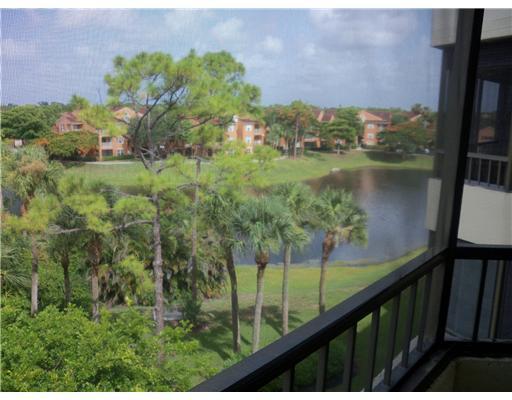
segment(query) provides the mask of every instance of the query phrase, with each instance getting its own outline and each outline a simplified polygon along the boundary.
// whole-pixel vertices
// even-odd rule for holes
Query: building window
[[[112,156],[113,154],[112,150],[103,150],[102,153],[103,156]]]
[[[228,126],[228,132],[234,132],[235,130],[235,126],[232,124]]]
[[[65,132],[65,125],[64,124],[60,124],[60,132]]]
[[[124,137],[121,136],[117,138],[117,143],[120,144],[124,144]]]
[[[245,128],[246,131],[248,132],[252,131],[252,125],[246,125]]]
[[[102,142],[103,143],[111,143],[111,137],[103,137],[101,138]]]
[[[367,126],[368,129],[373,129],[375,127],[373,123],[368,123]]]
[[[367,139],[374,139],[375,137],[376,136],[372,133],[368,133],[367,137],[369,138]]]
[[[246,143],[250,144],[251,142],[251,136],[246,136],[245,139]]]
[[[123,149],[118,149],[117,152],[117,156],[121,156],[125,154],[124,153]]]

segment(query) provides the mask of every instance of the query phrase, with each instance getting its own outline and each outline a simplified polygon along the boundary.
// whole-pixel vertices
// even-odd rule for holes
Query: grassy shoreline
[[[286,159],[277,159],[275,169],[267,173],[265,177],[269,185],[293,181],[301,181],[318,178],[329,174],[332,169],[339,169],[345,171],[366,168],[380,168],[430,170],[432,166],[432,157],[427,155],[417,155],[410,159],[402,159],[401,156],[377,151],[353,151],[340,155],[328,153],[310,152],[298,160]],[[137,175],[143,171],[143,165],[138,162],[128,163],[124,162],[104,164],[84,164],[67,168],[65,174],[69,175],[82,176],[87,180],[101,180],[119,187],[134,187],[137,183]],[[173,172],[164,170],[163,174],[171,177]],[[193,166],[191,162],[189,167],[192,172]]]

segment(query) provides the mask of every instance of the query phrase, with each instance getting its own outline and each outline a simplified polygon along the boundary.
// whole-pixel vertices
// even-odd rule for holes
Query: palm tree
[[[251,200],[242,205],[238,214],[235,218],[234,225],[237,232],[245,247],[255,252],[255,261],[257,268],[257,285],[254,314],[252,342],[252,353],[256,352],[259,346],[263,300],[264,276],[265,270],[270,258],[270,251],[277,251],[283,242],[292,242],[291,237],[296,234],[296,230],[289,212],[287,212],[286,207],[276,197],[259,197]]]
[[[276,149],[279,145],[280,141],[281,138],[285,137],[286,133],[284,128],[281,124],[277,123],[275,123],[271,125],[267,135],[266,140],[271,144],[272,148]]]
[[[20,292],[27,290],[31,284],[30,277],[24,269],[23,263],[26,259],[24,256],[25,250],[21,247],[19,242],[9,243],[5,243],[5,238],[2,238],[1,251],[0,287],[3,292],[7,291]]]
[[[286,206],[291,215],[293,221],[296,226],[296,235],[292,236],[293,241],[284,243],[283,269],[282,292],[282,335],[288,334],[288,316],[289,304],[288,295],[289,267],[291,263],[292,248],[301,248],[310,238],[305,229],[312,219],[312,207],[314,203],[314,197],[310,187],[304,184],[291,182],[276,186],[271,193],[281,199]]]
[[[20,212],[23,216],[27,211],[30,203],[38,193],[51,193],[55,192],[58,179],[61,174],[62,168],[61,164],[49,160],[47,155],[43,148],[36,146],[28,146],[15,151],[5,151],[3,154],[2,181],[6,188],[13,191],[21,201]],[[39,250],[37,236],[33,233],[30,234],[31,260],[32,267],[31,276],[31,316],[38,312]]]
[[[326,307],[325,302],[325,289],[327,266],[329,258],[333,250],[341,243],[350,243],[358,245],[365,245],[367,240],[367,233],[366,228],[367,216],[364,210],[358,207],[352,196],[352,194],[343,190],[338,190],[328,189],[321,194],[316,203],[316,212],[317,226],[321,228],[325,231],[322,246],[321,269],[319,289],[319,312],[323,313]]]
[[[52,235],[49,248],[50,255],[61,265],[63,273],[64,293],[64,301],[66,307],[71,303],[72,291],[70,275],[70,257],[75,250],[80,248],[84,243],[84,236],[79,232],[74,232],[68,234]],[[54,222],[58,226],[63,229],[84,228],[83,219],[69,207],[63,206]]]
[[[204,203],[204,209],[206,218],[218,235],[230,281],[231,295],[232,338],[233,352],[239,353],[241,349],[240,320],[239,313],[238,290],[237,278],[234,260],[234,250],[237,245],[236,237],[234,229],[234,219],[240,207],[240,201],[234,196],[232,192],[228,192],[223,195],[217,192],[210,194]]]
[[[59,192],[62,204],[68,208],[83,220],[83,226],[79,228],[84,239],[84,247],[87,253],[86,263],[90,269],[91,280],[92,317],[94,321],[99,321],[100,288],[99,283],[100,267],[104,257],[103,253],[106,242],[106,238],[110,235],[112,230],[111,215],[111,204],[108,202],[106,193],[98,194],[101,190],[101,184],[93,183],[90,185],[86,185],[83,178],[66,177],[62,179],[59,185]]]
[[[22,215],[26,212],[30,202],[38,193],[55,193],[58,180],[62,172],[62,165],[54,161],[50,161],[47,154],[42,147],[36,146],[28,146],[14,151],[6,150],[3,155],[2,178],[3,184],[7,189],[12,190],[21,201],[21,205],[20,210]]]

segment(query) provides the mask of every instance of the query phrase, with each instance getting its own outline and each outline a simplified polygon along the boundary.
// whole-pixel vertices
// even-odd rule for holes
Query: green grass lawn
[[[428,170],[432,168],[432,156],[418,155],[410,159],[403,159],[399,156],[375,151],[352,151],[348,153],[339,155],[327,153],[310,152],[298,160],[284,159],[277,160],[275,169],[268,173],[267,180],[268,184],[274,184],[292,181],[300,181],[320,177],[326,175],[334,168],[338,168],[342,170],[349,170],[366,167],[409,169],[419,169]],[[126,163],[120,162],[109,164],[85,164],[69,167],[66,171],[67,175],[83,176],[88,180],[98,180],[112,184],[119,187],[128,187],[136,185],[136,177],[143,169],[141,162]],[[171,175],[173,171],[165,171],[164,174]],[[193,165],[190,161],[189,166],[192,171]]]
[[[420,248],[392,261],[361,267],[350,267],[334,262],[329,267],[327,281],[327,306],[330,308],[351,296],[405,263],[422,252],[425,248]],[[195,337],[200,342],[202,350],[210,354],[215,364],[220,366],[234,356],[231,350],[231,323],[229,287],[221,298],[204,301],[202,308],[202,329],[195,333]],[[316,267],[305,267],[293,264],[290,271],[289,302],[290,331],[318,315],[318,289],[320,269]],[[265,273],[264,300],[261,333],[261,348],[281,337],[281,299],[282,267],[268,267]],[[256,288],[256,266],[241,266],[237,268],[241,322],[242,352],[244,356],[250,355],[253,313]],[[366,355],[365,349],[365,338],[368,334],[369,319],[367,317],[357,325],[360,336],[356,358],[360,365],[364,364]],[[336,344],[337,350],[332,353],[338,355],[344,346],[338,338]],[[386,324],[387,307],[382,310],[382,327]],[[311,361],[305,361],[305,365],[314,364],[314,355]],[[383,354],[378,356],[378,363],[383,363]]]

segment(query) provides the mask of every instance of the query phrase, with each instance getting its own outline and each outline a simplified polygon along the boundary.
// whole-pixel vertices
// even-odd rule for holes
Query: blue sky
[[[2,103],[35,103],[41,101],[67,101],[74,92],[97,102],[106,99],[106,87],[102,78],[111,68],[113,57],[119,54],[129,57],[141,51],[165,51],[179,59],[193,47],[199,52],[227,50],[246,66],[246,80],[262,88],[262,104],[287,103],[297,98],[319,106],[396,106],[406,108],[417,102],[436,108],[440,70],[441,51],[430,47],[431,14],[429,10],[171,10],[114,9],[110,10],[42,9],[4,10],[1,16],[2,42]]]

